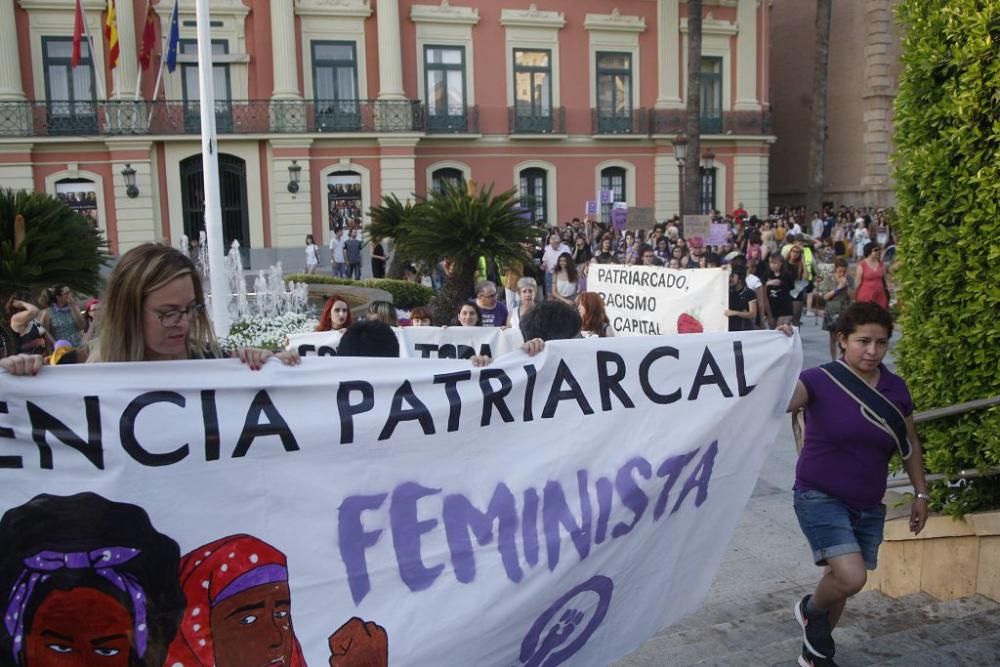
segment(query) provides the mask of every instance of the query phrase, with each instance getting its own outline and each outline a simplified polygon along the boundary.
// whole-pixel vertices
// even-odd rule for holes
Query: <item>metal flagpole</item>
[[[217,336],[228,335],[229,323],[228,303],[229,291],[224,264],[225,251],[221,220],[221,203],[217,146],[212,49],[210,35],[210,13],[208,0],[196,0],[196,11],[201,130],[204,186],[204,219],[208,245],[210,280],[212,298],[211,311],[214,328]]]
[[[151,123],[153,114],[155,109],[155,104],[161,87],[163,72],[166,60],[166,53],[169,37],[165,36],[161,38],[162,43],[161,48],[160,64],[152,96],[150,100],[149,111],[145,127],[149,128]]]
[[[102,100],[107,101],[108,97],[102,74],[98,69],[97,65],[96,52],[93,39],[88,26],[86,12],[83,10],[83,30],[90,48],[90,56],[92,68],[97,85],[102,94]]]

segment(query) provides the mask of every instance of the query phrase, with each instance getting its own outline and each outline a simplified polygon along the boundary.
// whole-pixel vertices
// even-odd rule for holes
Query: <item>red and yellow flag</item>
[[[115,5],[115,0],[108,0],[105,25],[104,29],[105,37],[107,41],[109,50],[109,63],[110,69],[114,69],[118,64],[120,52],[118,38],[117,19]]]

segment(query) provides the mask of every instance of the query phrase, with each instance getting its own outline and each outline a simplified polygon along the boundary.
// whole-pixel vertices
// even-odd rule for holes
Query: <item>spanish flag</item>
[[[104,31],[109,50],[109,65],[110,69],[114,69],[117,65],[119,60],[119,47],[117,23],[117,19],[115,7],[115,0],[108,0],[105,26]]]

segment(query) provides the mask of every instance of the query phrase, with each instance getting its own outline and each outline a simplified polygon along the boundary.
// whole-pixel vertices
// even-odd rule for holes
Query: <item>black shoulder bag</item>
[[[893,437],[900,455],[904,461],[910,457],[912,449],[908,439],[905,418],[896,406],[883,395],[860,377],[841,360],[822,365],[820,368],[834,383],[859,404],[862,415],[871,423]]]

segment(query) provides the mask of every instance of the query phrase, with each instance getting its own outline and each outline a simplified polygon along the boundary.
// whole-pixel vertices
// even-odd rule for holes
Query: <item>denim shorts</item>
[[[883,504],[863,511],[851,508],[836,498],[817,490],[798,491],[794,493],[794,508],[802,531],[809,543],[816,565],[827,565],[827,559],[851,553],[861,553],[868,571],[876,569],[878,550],[883,538],[886,508]]]

